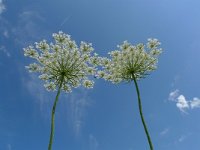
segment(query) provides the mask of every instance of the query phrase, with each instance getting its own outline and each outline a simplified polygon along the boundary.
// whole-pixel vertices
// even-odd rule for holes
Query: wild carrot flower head
[[[94,82],[87,77],[90,75],[94,76],[96,71],[96,67],[98,64],[98,60],[96,54],[92,56],[91,52],[93,51],[92,44],[90,43],[81,42],[80,47],[76,45],[75,41],[71,40],[70,36],[60,31],[59,33],[54,33],[53,35],[54,43],[48,44],[46,40],[40,41],[41,42],[36,42],[34,46],[30,46],[24,49],[24,55],[32,58],[36,60],[36,62],[31,64],[25,67],[31,72],[36,72],[40,73],[39,78],[45,81],[45,88],[49,91],[57,89],[60,84],[62,84],[62,90],[67,92],[71,92],[71,88],[75,88],[81,85],[87,88],[92,88],[94,83]]]
[[[156,39],[148,39],[148,41],[146,45],[140,43],[136,45],[133,45],[125,41],[122,44],[118,46],[119,50],[115,50],[108,53],[110,55],[111,59],[107,58],[101,58],[100,60],[103,70],[99,71],[97,77],[102,78],[106,80],[112,81],[114,83],[118,83],[122,81],[131,81],[135,79],[139,80],[140,79],[145,77],[150,72],[156,69],[159,55],[162,51],[162,49],[158,47],[160,46],[160,42]]]

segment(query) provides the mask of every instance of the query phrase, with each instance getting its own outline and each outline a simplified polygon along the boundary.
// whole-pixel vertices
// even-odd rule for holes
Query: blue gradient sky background
[[[145,79],[139,82],[142,97],[144,113],[151,135],[156,150],[200,150],[200,120],[199,116],[200,112],[200,68],[200,18],[200,1],[178,0],[171,1],[167,0],[83,0],[22,0],[18,1],[14,0],[0,0],[0,117],[0,150],[46,150],[48,144],[50,129],[50,113],[54,98],[56,93],[49,93],[43,87],[43,83],[37,79],[37,75],[28,73],[24,66],[30,63],[31,60],[23,56],[23,47],[45,38],[51,42],[51,34],[60,30],[71,35],[73,39],[79,43],[82,41],[92,42],[96,52],[105,57],[108,51],[116,49],[116,45],[121,43],[122,41],[127,40],[133,43],[144,42],[150,37],[158,38],[162,43],[162,47],[164,51],[159,60],[159,65],[158,69]],[[57,108],[56,117],[56,122],[55,137],[53,149],[58,150],[148,150],[148,145],[139,116],[135,89],[133,83],[129,84],[125,84],[113,85],[102,80],[97,80],[93,90],[77,89],[70,94],[62,94]]]

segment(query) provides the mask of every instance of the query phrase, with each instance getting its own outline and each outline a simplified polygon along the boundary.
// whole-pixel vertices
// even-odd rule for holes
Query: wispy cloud
[[[169,134],[170,129],[168,128],[166,128],[160,132],[160,135],[163,136],[167,134],[168,132]]]
[[[5,46],[0,46],[0,52],[4,53],[7,57],[10,57],[11,55],[8,51]]]
[[[23,79],[23,84],[24,86],[28,91],[31,96],[33,96],[34,100],[35,103],[39,105],[39,109],[41,113],[41,116],[47,119],[48,118],[49,118],[50,111],[49,108],[51,108],[50,104],[51,100],[50,102],[51,97],[46,90],[43,85],[42,81],[39,80],[37,76],[38,75],[32,74],[25,74],[29,76],[23,78],[22,81]]]
[[[0,15],[4,12],[6,8],[3,2],[3,0],[0,0]]]
[[[174,78],[171,84],[171,87],[174,88],[179,81],[180,79],[180,75],[177,74]]]
[[[76,136],[79,136],[81,134],[81,130],[85,122],[85,117],[87,112],[87,108],[91,105],[87,90],[84,89],[84,88],[80,88],[75,90],[69,95],[66,95],[66,97],[68,100],[68,106],[67,110],[68,112],[68,121],[73,129],[74,132]]]
[[[40,12],[32,10],[26,10],[17,14],[17,21],[13,25],[9,20],[9,19],[2,16],[0,16],[0,31],[1,37],[0,35],[0,40],[5,40],[9,38],[10,37],[12,37],[12,40],[14,40],[13,44],[16,44],[24,47],[37,41],[41,40],[41,39],[46,37],[46,35],[49,35],[48,28],[46,28],[45,19],[40,13]],[[3,1],[1,0],[0,0],[1,2]]]
[[[91,134],[90,133],[89,140],[89,146],[90,146],[89,150],[97,150],[99,145],[99,144],[96,138]]]
[[[169,100],[174,101],[176,101],[176,99],[179,95],[179,90],[177,89],[174,91],[170,92],[169,96]]]
[[[7,150],[12,150],[12,148],[11,144],[7,144]]]
[[[5,29],[3,33],[4,37],[9,38],[9,34],[7,30],[6,31]]]
[[[15,41],[19,44],[23,46],[28,46],[26,45],[34,42],[40,39],[47,30],[43,27],[44,25],[45,19],[41,16],[39,12],[28,10],[30,11],[25,11],[21,12],[18,16],[18,21],[14,27],[12,27],[12,32],[16,38],[15,37]]]
[[[187,113],[187,110],[196,108],[200,108],[200,99],[197,97],[195,97],[191,100],[187,100],[183,94],[178,94],[180,93],[178,89],[175,90],[171,92],[170,91],[169,98],[167,98],[171,101],[177,102],[176,103],[176,105],[179,110],[184,113]]]
[[[12,26],[7,19],[1,16],[0,17],[0,36],[1,34],[0,39],[2,41],[9,38],[10,34],[9,34],[11,30],[11,26]]]
[[[178,140],[179,142],[183,142],[186,138],[186,135],[181,135]]]
[[[61,24],[60,26],[62,27],[66,22],[68,22],[71,17],[72,16],[68,16],[65,18],[64,19]]]
[[[78,88],[80,89],[74,89],[73,93],[67,94],[63,93],[60,97],[62,99],[66,99],[66,101],[60,101],[61,103],[65,102],[64,106],[67,102],[67,113],[66,111],[67,116],[67,120],[75,135],[76,136],[77,136],[81,135],[81,131],[85,122],[85,115],[86,117],[88,107],[91,105],[90,98],[89,98],[87,90],[83,88]],[[52,97],[50,96],[54,93],[48,93],[44,87],[43,86],[43,82],[38,79],[37,75],[33,74],[29,74],[28,77],[27,77],[23,79],[24,85],[32,96],[35,97],[35,102],[39,105],[41,113],[44,118],[49,119],[50,110],[52,102]]]

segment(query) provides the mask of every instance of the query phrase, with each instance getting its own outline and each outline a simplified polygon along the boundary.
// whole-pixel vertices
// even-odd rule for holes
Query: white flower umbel
[[[53,33],[54,42],[49,44],[46,40],[41,41],[35,43],[35,46],[30,46],[24,49],[24,55],[32,58],[37,61],[25,67],[31,72],[39,72],[39,78],[45,81],[45,88],[49,91],[53,91],[57,90],[57,95],[53,107],[52,112],[51,133],[49,145],[49,150],[51,150],[54,132],[54,115],[56,106],[61,89],[66,92],[71,92],[72,88],[76,88],[82,85],[87,88],[93,88],[94,81],[90,80],[87,76],[94,76],[96,71],[96,66],[99,64],[97,54],[92,55],[93,48],[91,43],[81,42],[80,47],[76,45],[75,41],[71,40],[70,36],[60,31],[59,33]]]
[[[145,45],[141,43],[136,45],[131,44],[126,41],[123,42],[123,44],[118,46],[119,50],[116,50],[109,52],[111,59],[107,58],[101,58],[101,66],[103,67],[103,71],[98,71],[98,75],[96,75],[100,78],[102,77],[105,79],[113,82],[114,83],[119,83],[122,81],[129,81],[127,82],[134,80],[134,78],[138,80],[145,77],[147,75],[152,71],[156,69],[158,60],[158,57],[162,51],[159,47],[160,43],[157,39],[148,39],[148,42],[145,47]]]
[[[142,106],[140,96],[139,88],[137,82],[140,79],[146,77],[149,73],[157,68],[158,56],[162,53],[162,49],[158,47],[160,46],[160,42],[156,39],[148,39],[148,41],[146,45],[142,44],[142,43],[135,45],[130,44],[126,41],[123,42],[123,44],[118,46],[119,50],[115,50],[110,52],[109,54],[111,58],[100,58],[102,69],[101,71],[98,71],[97,76],[99,78],[105,78],[103,79],[113,82],[111,83],[129,82],[134,81],[138,98],[138,105],[140,113],[140,115],[143,125],[148,141],[150,149],[153,150],[153,146],[144,118],[142,111]]]

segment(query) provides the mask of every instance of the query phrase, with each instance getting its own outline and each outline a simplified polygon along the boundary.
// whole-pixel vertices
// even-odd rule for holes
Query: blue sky
[[[142,98],[144,113],[154,145],[156,150],[199,150],[200,144],[200,121],[199,117],[200,109],[200,85],[199,70],[200,62],[199,58],[200,54],[200,2],[196,0],[191,1],[187,0],[176,0],[172,1],[166,0],[103,0],[99,1],[95,0],[23,0],[19,1],[9,0],[0,0],[0,117],[0,150],[43,150],[47,148],[50,130],[50,113],[54,98],[56,93],[49,93],[44,89],[42,81],[38,80],[36,74],[30,74],[23,67],[31,62],[31,60],[23,56],[23,48],[37,41],[44,39],[51,40],[51,34],[60,30],[71,35],[73,39],[79,43],[82,41],[92,42],[96,52],[105,57],[109,51],[116,49],[116,45],[122,43],[122,41],[127,40],[133,43],[144,42],[150,37],[157,38],[161,41],[164,51],[159,60],[158,69],[150,74],[147,78],[139,81]],[[56,114],[56,122],[55,137],[53,149],[58,150],[144,150],[148,149],[148,145],[139,116],[135,89],[133,83],[129,84],[125,84],[113,85],[102,80],[95,80],[95,87],[91,90],[86,90],[82,88],[76,89],[70,94],[62,94],[59,101]]]

